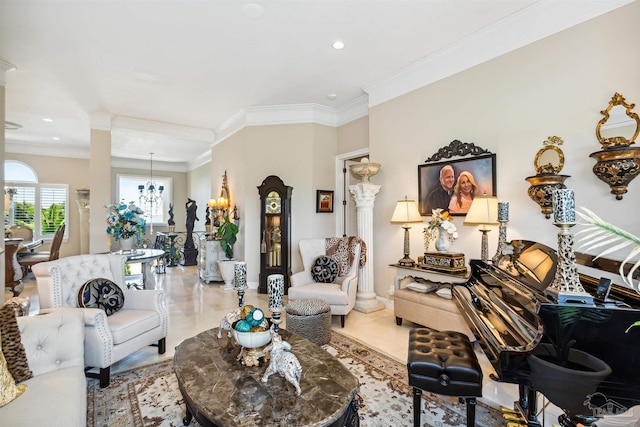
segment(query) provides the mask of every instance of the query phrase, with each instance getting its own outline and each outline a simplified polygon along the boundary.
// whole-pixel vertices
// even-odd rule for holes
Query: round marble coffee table
[[[356,398],[359,384],[357,378],[334,357],[312,342],[296,334],[280,329],[280,336],[292,345],[292,353],[296,355],[302,366],[300,385],[302,392],[301,397],[296,397],[294,387],[278,374],[273,374],[265,384],[260,380],[266,368],[265,363],[258,367],[245,367],[236,359],[240,351],[239,345],[223,331],[222,338],[217,339],[218,327],[186,339],[175,348],[174,369],[187,410],[183,425],[188,425],[193,417],[203,426],[233,427],[306,426],[342,426],[359,427]]]

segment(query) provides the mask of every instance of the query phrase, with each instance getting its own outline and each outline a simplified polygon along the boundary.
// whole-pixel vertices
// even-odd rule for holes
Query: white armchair
[[[49,262],[34,265],[32,270],[36,278],[41,311],[54,308],[65,307],[78,308],[77,295],[84,283],[92,279],[103,278],[111,280],[121,288],[124,294],[124,304],[120,310],[108,316],[103,309],[95,308],[83,308],[85,329],[84,356],[87,376],[100,379],[100,387],[108,387],[110,379],[110,368],[112,364],[148,345],[157,345],[159,354],[164,354],[166,350],[166,338],[168,327],[168,316],[166,308],[164,290],[126,290],[124,275],[125,256],[105,254],[72,256]],[[99,368],[99,373],[91,372],[91,368]]]
[[[358,268],[363,265],[365,256],[361,256],[366,249],[362,240],[354,237],[346,237],[332,240],[334,243],[339,240],[338,246],[350,247],[350,254],[339,254],[337,258],[348,256],[349,262],[346,273],[337,276],[332,283],[323,283],[315,281],[312,274],[312,268],[315,260],[321,256],[327,256],[327,238],[305,239],[299,241],[299,248],[304,270],[291,275],[290,281],[291,285],[288,291],[288,299],[292,300],[312,298],[320,299],[328,303],[331,308],[331,315],[341,315],[341,326],[344,327],[346,315],[352,310],[355,304],[358,281]],[[349,246],[348,242],[354,242]]]

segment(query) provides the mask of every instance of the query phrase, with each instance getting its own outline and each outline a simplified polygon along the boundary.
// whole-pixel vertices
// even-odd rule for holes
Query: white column
[[[358,236],[365,242],[367,250],[367,263],[359,270],[358,288],[355,305],[354,309],[361,312],[368,313],[380,310],[384,308],[383,304],[378,301],[374,290],[373,247],[373,209],[376,196],[382,186],[376,185],[366,181],[354,185],[350,185],[349,189],[356,203]]]
[[[76,192],[78,199],[76,200],[80,217],[80,254],[89,254],[89,236],[90,232],[89,227],[90,205],[90,189],[77,189]]]
[[[112,116],[107,113],[90,113],[90,158],[89,163],[91,172],[89,181],[92,202],[95,208],[89,210],[89,236],[89,253],[99,253],[111,251],[106,231],[106,210],[104,206],[118,201],[113,199],[112,194],[111,161],[111,138]]]
[[[0,60],[0,122],[5,123],[6,116],[5,107],[5,99],[6,73],[9,71],[15,70],[15,66],[1,59]],[[4,256],[5,244],[3,239],[0,243],[0,281],[3,285],[3,290],[0,294],[0,304],[4,303],[4,291],[5,275]],[[5,149],[5,131],[0,132],[0,164],[4,165],[5,155],[4,157]],[[4,166],[0,172],[0,179],[4,188]]]

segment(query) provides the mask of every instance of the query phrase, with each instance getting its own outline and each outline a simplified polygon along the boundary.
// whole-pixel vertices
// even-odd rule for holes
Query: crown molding
[[[58,144],[52,145],[38,144],[34,144],[26,142],[17,142],[6,140],[5,143],[5,152],[33,155],[35,154],[44,156],[86,159],[90,158],[89,146],[74,146]]]
[[[112,128],[124,129],[129,130],[147,133],[151,133],[165,135],[177,138],[200,142],[207,142],[212,143],[215,139],[215,133],[212,129],[207,129],[167,123],[137,118],[122,116],[114,116],[112,122]]]
[[[195,159],[189,161],[187,165],[188,171],[190,171],[200,167],[207,164],[211,162],[211,149],[210,149],[200,155]]]
[[[0,60],[0,86],[6,86],[6,74],[7,72],[16,70],[16,66],[8,62],[1,59]]]
[[[421,59],[416,62],[393,73],[382,80],[365,87],[364,91],[369,95],[369,107],[375,106],[502,55],[630,3],[636,0],[572,1],[543,1],[535,3],[493,25]]]
[[[246,117],[245,126],[256,126],[290,124],[313,123],[336,127],[336,109],[317,104],[290,104],[288,105],[276,105],[260,107],[250,107],[245,110]]]
[[[157,175],[156,172],[174,172],[185,173],[189,171],[187,162],[166,162],[154,160],[153,165],[154,175]],[[135,159],[118,157],[111,156],[111,167],[141,170],[148,170],[148,168],[141,168],[139,159]]]
[[[368,116],[369,112],[369,98],[367,94],[365,94],[343,105],[336,110],[336,128],[363,117]]]

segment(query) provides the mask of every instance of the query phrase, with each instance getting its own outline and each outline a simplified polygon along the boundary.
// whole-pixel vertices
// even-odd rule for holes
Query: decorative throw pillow
[[[436,291],[436,294],[441,297],[447,299],[452,299],[452,291],[450,287],[442,287]]]
[[[311,271],[312,278],[317,282],[322,283],[332,283],[336,278],[338,274],[338,264],[333,258],[326,256],[320,256],[315,259]]]
[[[0,345],[0,407],[4,406],[15,399],[23,393],[27,388],[25,384],[16,385],[14,379],[7,368],[7,364],[4,356],[2,352],[2,348]],[[0,337],[2,337],[1,332]]]
[[[21,341],[21,337],[16,318],[16,310],[20,309],[18,303],[10,301],[0,306],[0,343],[7,368],[14,380],[19,383],[27,380],[33,377],[33,375],[29,368],[25,350]]]
[[[411,290],[418,292],[425,293],[429,293],[437,290],[439,286],[438,284],[434,283],[424,283],[412,282],[408,284],[407,283],[406,287]]]
[[[82,285],[78,292],[77,301],[78,307],[87,308],[99,308],[105,310],[107,317],[121,309],[124,303],[124,294],[121,288],[109,279],[103,278],[96,278],[88,281]]]

